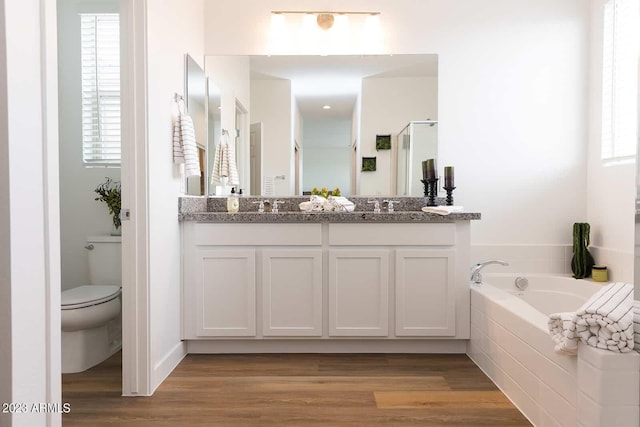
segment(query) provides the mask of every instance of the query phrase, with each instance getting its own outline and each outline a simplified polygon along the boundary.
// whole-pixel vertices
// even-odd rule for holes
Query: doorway
[[[257,123],[250,124],[250,194],[260,196],[262,191],[262,122]]]

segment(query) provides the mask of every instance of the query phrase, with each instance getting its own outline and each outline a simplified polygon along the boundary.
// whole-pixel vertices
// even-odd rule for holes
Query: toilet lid
[[[121,290],[120,286],[112,285],[85,285],[63,291],[61,295],[61,301],[62,309],[78,308],[83,306],[94,305],[112,300],[120,294]]]

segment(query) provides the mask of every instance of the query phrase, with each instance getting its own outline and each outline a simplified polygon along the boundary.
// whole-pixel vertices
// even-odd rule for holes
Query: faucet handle
[[[264,200],[259,200],[261,201],[255,201],[251,203],[255,204],[259,204],[257,212],[262,213],[265,211]],[[268,200],[267,201],[268,203]]]
[[[380,204],[379,200],[368,200],[368,203],[373,204],[374,204],[373,212],[375,213],[379,213],[380,211]]]
[[[394,203],[399,203],[399,201],[395,200],[384,200],[383,202],[387,204],[387,210],[389,213],[393,213],[394,211]]]
[[[274,200],[272,206],[272,212],[274,213],[278,213],[279,209],[279,204],[281,204],[285,202],[281,200]]]

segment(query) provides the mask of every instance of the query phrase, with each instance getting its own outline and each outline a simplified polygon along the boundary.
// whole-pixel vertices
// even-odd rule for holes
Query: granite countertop
[[[201,197],[185,196],[179,198],[179,220],[209,223],[311,223],[326,222],[349,223],[410,223],[447,222],[471,220],[477,220],[481,219],[481,214],[477,212],[466,211],[444,215],[423,212],[419,209],[426,204],[425,199],[421,197],[393,197],[393,200],[399,200],[395,212],[391,213],[387,212],[374,213],[368,202],[371,198],[355,196],[348,198],[356,203],[356,210],[352,212],[304,212],[299,210],[298,206],[300,202],[308,200],[308,197],[283,197],[280,212],[276,213],[269,212],[258,213],[254,202],[266,199],[265,197],[241,197],[240,202],[240,213],[226,213],[226,197]],[[389,197],[375,197],[381,201]]]

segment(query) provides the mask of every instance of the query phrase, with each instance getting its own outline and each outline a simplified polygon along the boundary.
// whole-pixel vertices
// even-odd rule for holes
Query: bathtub
[[[640,355],[635,352],[620,354],[600,350],[580,344],[577,356],[556,353],[548,331],[548,315],[555,312],[574,311],[603,285],[587,280],[576,280],[568,276],[531,274],[487,275],[481,285],[471,284],[471,335],[467,351],[469,356],[512,401],[535,426],[638,426],[640,393]],[[525,290],[516,289],[515,280],[518,276],[526,277],[529,283]]]

